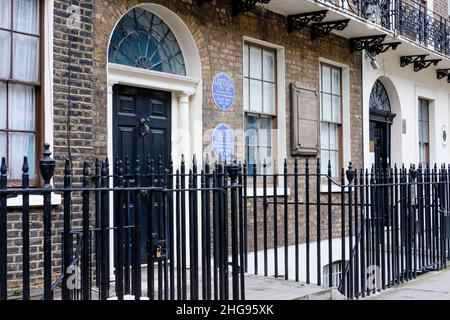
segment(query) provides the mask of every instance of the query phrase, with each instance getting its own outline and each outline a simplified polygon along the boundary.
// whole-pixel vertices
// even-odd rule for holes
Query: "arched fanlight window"
[[[384,86],[381,82],[382,81],[377,80],[372,90],[369,105],[370,103],[370,108],[375,110],[382,111],[391,112],[391,107],[389,97],[387,92]]]
[[[109,49],[109,62],[124,65],[150,70],[180,75],[186,75],[185,61],[180,47],[173,33],[170,29],[160,18],[149,11],[141,8],[134,8],[127,13],[120,21],[113,33]]]

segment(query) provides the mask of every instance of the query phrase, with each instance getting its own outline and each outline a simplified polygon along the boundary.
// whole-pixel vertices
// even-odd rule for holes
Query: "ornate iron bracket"
[[[240,15],[238,14],[243,13],[249,11],[253,9],[257,3],[266,4],[267,4],[272,0],[232,0],[232,15],[235,16]]]
[[[413,55],[409,56],[402,56],[400,59],[400,63],[401,67],[405,67],[418,61],[421,60],[423,61],[429,55]]]
[[[450,78],[450,68],[448,69],[438,69],[437,72],[437,79],[441,80],[442,79],[447,76],[449,76]]]
[[[431,66],[432,65],[436,66],[443,60],[439,59],[434,59],[430,60],[419,60],[414,63],[414,71],[417,72],[423,69],[425,69]]]
[[[350,21],[350,19],[347,19],[343,20],[331,21],[329,22],[315,23],[311,25],[311,39],[314,40],[320,37],[324,37],[329,35],[333,30],[339,31],[343,31],[348,25]]]
[[[371,47],[374,47],[379,46],[382,44],[386,37],[386,35],[377,35],[375,36],[368,36],[364,37],[352,38],[350,42],[350,48],[352,53],[356,51],[361,51],[366,49],[369,51]]]
[[[296,30],[299,30],[305,27],[311,22],[320,22],[326,17],[328,10],[320,10],[322,11],[318,11],[298,14],[292,15],[287,16],[288,32],[290,33]]]
[[[374,57],[391,49],[395,51],[401,43],[402,42],[394,42],[390,43],[382,43],[378,45],[369,46],[367,49],[367,52],[369,56]]]

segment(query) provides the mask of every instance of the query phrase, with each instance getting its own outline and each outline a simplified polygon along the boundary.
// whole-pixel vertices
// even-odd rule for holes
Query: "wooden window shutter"
[[[290,88],[291,110],[291,133],[292,155],[295,156],[317,156],[320,150],[319,143],[319,126],[320,112],[319,95],[317,89],[300,86],[294,83],[291,83]]]

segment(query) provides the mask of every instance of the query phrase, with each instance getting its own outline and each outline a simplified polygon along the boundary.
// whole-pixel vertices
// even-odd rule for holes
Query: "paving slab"
[[[438,272],[433,272],[420,276],[416,280],[406,283],[394,288],[383,291],[377,295],[366,298],[366,300],[450,300],[450,268],[446,270]]]
[[[272,277],[254,276],[246,276],[246,299],[251,300],[327,300],[346,299],[335,290],[327,287],[312,285],[308,285],[291,281],[287,281],[283,279],[277,279]]]

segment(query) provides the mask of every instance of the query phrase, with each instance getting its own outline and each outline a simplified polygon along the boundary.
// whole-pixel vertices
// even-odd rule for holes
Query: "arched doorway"
[[[147,160],[153,160],[156,175],[168,167],[171,159],[180,160],[183,153],[189,160],[198,149],[198,130],[191,130],[194,122],[201,130],[202,126],[201,100],[202,102],[201,64],[198,50],[191,33],[180,17],[166,7],[155,4],[143,4],[130,9],[122,16],[112,32],[108,48],[108,155],[110,159],[121,159],[124,163],[127,159],[132,171],[137,159],[141,160],[142,186],[148,186],[149,179],[144,177],[148,172]],[[145,260],[148,235],[166,244],[167,210],[172,210],[170,206],[163,206],[164,199],[161,194],[154,196],[151,202],[143,193],[141,208],[141,258]],[[119,210],[115,205],[115,212],[123,211],[127,225],[133,225],[135,220],[134,199],[122,200]],[[117,215],[112,213],[109,223],[114,226]],[[151,221],[147,221],[150,206],[154,207]],[[132,178],[127,183],[132,187],[135,182]]]
[[[370,109],[370,151],[373,162],[378,166],[386,167],[391,165],[391,127],[396,116],[396,115],[391,112],[391,103],[386,88],[380,80],[377,80],[372,89],[369,105]]]

